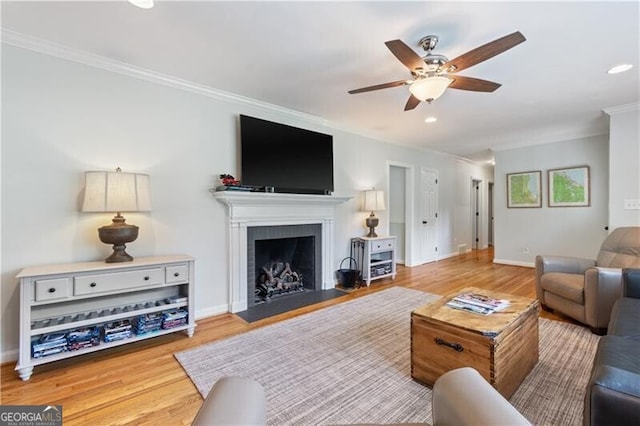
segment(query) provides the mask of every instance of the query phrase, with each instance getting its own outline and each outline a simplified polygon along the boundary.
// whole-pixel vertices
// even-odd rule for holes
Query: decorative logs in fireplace
[[[263,266],[257,278],[255,293],[255,298],[256,302],[270,300],[272,296],[292,292],[304,291],[302,275],[297,272],[292,270],[289,263],[279,262],[274,262],[267,266]]]

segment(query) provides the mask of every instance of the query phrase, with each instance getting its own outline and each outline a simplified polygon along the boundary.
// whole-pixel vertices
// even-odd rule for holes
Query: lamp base
[[[113,245],[113,251],[111,255],[105,259],[105,263],[113,263],[133,261],[133,257],[128,254],[125,250],[127,246],[123,245]]]
[[[112,220],[112,224],[99,228],[98,233],[100,240],[104,243],[113,245],[113,252],[109,257],[105,259],[105,263],[115,263],[132,261],[133,257],[126,253],[125,249],[126,247],[125,243],[129,243],[135,241],[138,236],[138,227],[134,225],[126,224],[124,217],[118,214]]]
[[[369,233],[365,236],[370,238],[374,238],[378,236],[375,232],[375,228],[379,225],[379,220],[372,212],[370,216],[366,218],[366,225],[369,229]]]

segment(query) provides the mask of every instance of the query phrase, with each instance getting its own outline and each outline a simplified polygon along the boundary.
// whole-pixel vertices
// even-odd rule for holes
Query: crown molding
[[[8,29],[2,28],[0,35],[2,43],[16,47],[33,51],[55,57],[150,82],[216,99],[254,107],[262,108],[277,112],[295,116],[304,120],[331,127],[338,127],[327,120],[320,117],[294,110],[224,91],[169,75],[153,71],[147,69],[55,43]]]
[[[629,112],[634,111],[640,111],[640,102],[636,102],[638,103],[634,103],[604,108],[603,111],[610,116],[616,114]]]
[[[215,99],[283,114],[314,124],[354,134],[390,144],[403,146],[402,144],[382,138],[374,132],[334,122],[321,117],[235,94],[188,81],[177,77],[153,71],[84,51],[4,28],[0,28],[0,43],[32,51],[134,78]],[[409,148],[434,153],[455,159],[468,160],[461,156],[435,150],[428,147],[407,147]]]

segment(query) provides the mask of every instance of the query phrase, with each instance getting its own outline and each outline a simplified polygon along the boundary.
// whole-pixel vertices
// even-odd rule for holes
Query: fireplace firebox
[[[265,302],[271,302],[287,296],[306,291],[316,291],[322,289],[321,269],[322,261],[322,226],[316,224],[247,227],[247,281],[248,307]]]

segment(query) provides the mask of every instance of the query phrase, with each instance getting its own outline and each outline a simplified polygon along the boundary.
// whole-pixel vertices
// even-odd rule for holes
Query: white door
[[[481,180],[472,179],[471,198],[472,227],[472,248],[476,250],[480,249],[480,217],[480,190]]]
[[[437,258],[437,212],[438,190],[438,176],[437,171],[422,169],[421,189],[420,246],[420,263],[434,262]]]

